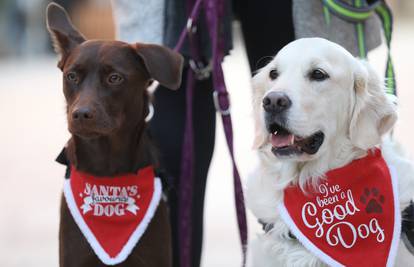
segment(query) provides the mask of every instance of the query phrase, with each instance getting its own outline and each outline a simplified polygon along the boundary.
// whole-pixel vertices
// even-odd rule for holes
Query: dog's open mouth
[[[317,153],[322,144],[324,140],[324,133],[320,131],[317,132],[308,137],[303,137],[292,134],[289,130],[282,126],[276,123],[274,123],[269,125],[269,130],[271,134],[269,139],[272,146],[272,152],[277,156],[288,156],[294,154],[300,154],[305,153],[311,155]]]

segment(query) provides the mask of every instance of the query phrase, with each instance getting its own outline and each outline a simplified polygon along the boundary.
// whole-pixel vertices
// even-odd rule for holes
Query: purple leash
[[[192,69],[188,68],[187,74],[186,95],[186,115],[185,126],[182,149],[181,172],[179,186],[179,196],[178,211],[179,217],[178,230],[180,260],[180,266],[185,267],[190,267],[191,265],[192,245],[192,220],[191,218],[192,206],[194,166],[194,153],[193,120],[193,90],[195,83],[195,76]],[[189,40],[191,53],[193,56],[197,53],[192,34],[193,28],[193,23],[198,17],[202,0],[198,0],[194,5],[193,0],[187,0],[188,11],[192,5],[193,7],[191,13],[190,12],[186,27],[182,32],[174,49],[177,53],[182,47],[187,36]]]
[[[181,175],[179,185],[179,200],[178,207],[179,221],[178,228],[179,226],[180,262],[180,266],[185,267],[190,267],[191,265],[192,245],[191,247],[192,239],[192,220],[191,218],[193,189],[194,160],[193,129],[192,112],[193,108],[192,104],[193,94],[193,90],[195,83],[195,79],[193,71],[189,69],[187,73],[186,102],[186,121],[184,134],[182,155],[181,164]]]
[[[240,177],[235,160],[233,146],[233,138],[232,123],[230,113],[230,103],[228,93],[226,89],[223,70],[221,64],[224,58],[224,36],[218,36],[224,32],[221,28],[223,24],[219,24],[219,19],[224,17],[224,1],[216,0],[206,0],[204,3],[206,15],[210,36],[212,40],[213,56],[213,72],[214,98],[217,112],[220,112],[226,139],[233,166],[233,175],[235,195],[235,202],[239,232],[242,248],[242,253],[243,257],[242,262],[242,266],[245,266],[246,262],[246,254],[248,237],[247,222],[245,210],[244,197]]]
[[[224,11],[224,0],[204,0],[204,5],[209,34],[212,41],[213,57],[213,70],[212,74],[214,90],[213,96],[216,109],[221,115],[226,139],[232,162],[235,193],[235,200],[238,224],[243,256],[242,266],[245,266],[246,260],[247,238],[247,224],[244,201],[243,191],[239,174],[234,157],[233,146],[233,138],[232,123],[230,113],[230,104],[225,84],[223,71],[221,66],[224,56],[224,49],[223,36],[219,36],[220,30],[219,18],[223,17]],[[186,99],[186,121],[182,151],[181,173],[179,191],[179,227],[180,263],[180,267],[191,267],[191,256],[192,226],[191,222],[192,200],[192,193],[194,161],[193,126],[193,119],[192,115],[193,105],[193,90],[195,83],[195,74],[193,68],[188,68],[187,76]],[[198,18],[202,0],[187,0],[188,11],[190,9],[187,26],[182,32],[174,50],[179,52],[187,35],[189,37],[190,50],[194,61],[199,59],[197,44],[195,42],[193,32],[193,26]]]

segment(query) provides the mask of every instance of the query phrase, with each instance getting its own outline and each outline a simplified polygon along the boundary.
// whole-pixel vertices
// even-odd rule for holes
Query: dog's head
[[[176,89],[180,86],[183,61],[182,56],[167,48],[157,45],[136,43],[130,44],[118,41],[87,40],[72,24],[65,10],[57,4],[51,3],[47,9],[47,27],[51,35],[56,52],[60,55],[58,66],[63,71],[63,89],[67,104],[67,115],[69,132],[82,138],[91,138],[110,135],[121,129],[137,127],[143,123],[148,111],[148,100],[147,88],[153,79],[171,89]]]
[[[366,150],[380,143],[381,136],[391,129],[396,120],[396,112],[393,104],[386,96],[383,85],[378,77],[368,64],[355,58],[343,48],[338,45],[326,40],[318,38],[307,38],[292,42],[282,49],[271,62],[257,73],[253,78],[254,96],[254,109],[256,125],[255,147],[264,150],[269,157],[275,157],[282,160],[305,161],[316,159],[328,151],[335,148],[340,149],[344,142],[358,149]]]

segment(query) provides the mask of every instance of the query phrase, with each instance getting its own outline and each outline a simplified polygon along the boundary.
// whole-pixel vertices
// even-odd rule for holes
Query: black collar
[[[154,168],[155,176],[160,178],[162,182],[163,190],[165,192],[170,190],[173,183],[172,184],[172,179],[168,174],[167,176],[167,172],[160,168],[156,168],[155,170]],[[66,166],[66,169],[64,177],[65,179],[69,179],[70,177],[70,168],[71,164],[66,155],[66,147],[64,147],[59,154],[55,160],[57,162],[61,164]]]

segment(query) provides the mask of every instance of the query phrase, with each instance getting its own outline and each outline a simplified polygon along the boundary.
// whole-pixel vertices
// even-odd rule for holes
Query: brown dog
[[[146,90],[152,79],[169,88],[176,89],[180,85],[183,60],[180,55],[165,47],[147,44],[130,44],[118,41],[86,40],[83,36],[72,24],[65,10],[52,2],[47,9],[47,26],[53,40],[53,45],[61,58],[57,66],[63,71],[63,90],[67,103],[67,111],[68,129],[72,135],[64,152],[67,161],[78,170],[96,176],[113,176],[126,173],[134,173],[141,168],[150,165],[156,166],[157,162],[146,132],[145,118],[148,113],[149,98]],[[118,266],[171,266],[171,250],[170,229],[166,205],[161,199],[155,213],[145,232],[128,257]],[[66,199],[62,197],[60,231],[60,266],[105,266],[95,254],[76,223],[68,208]]]

